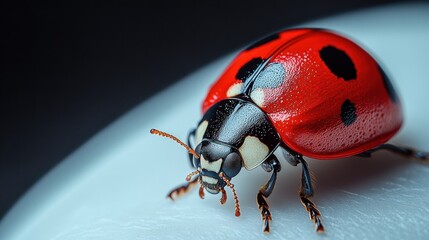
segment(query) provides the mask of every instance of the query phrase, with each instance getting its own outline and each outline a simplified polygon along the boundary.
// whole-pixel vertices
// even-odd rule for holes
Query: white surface
[[[0,224],[0,239],[222,239],[243,238],[300,239],[429,239],[429,208],[427,202],[429,198],[429,166],[410,161],[387,153],[376,154],[372,159],[351,158],[338,161],[307,161],[317,180],[315,202],[319,207],[326,230],[325,235],[317,235],[296,194],[299,186],[300,167],[293,167],[283,161],[276,188],[269,201],[273,217],[271,225],[272,233],[268,236],[261,232],[262,223],[255,201],[255,195],[260,187],[270,176],[259,168],[249,172],[244,170],[233,180],[241,203],[242,217],[235,217],[231,191],[227,190],[229,199],[225,207],[219,205],[220,196],[206,194],[206,200],[200,200],[196,190],[174,203],[164,198],[169,190],[185,181],[185,177],[191,170],[184,150],[169,140],[148,134],[151,128],[158,128],[185,139],[188,129],[194,127],[200,117],[200,104],[208,87],[216,78],[231,58],[221,60],[191,75],[176,85],[137,107],[97,135],[66,159],[35,186],[17,203]],[[429,5],[422,4],[382,8],[340,16],[312,23],[304,26],[331,28],[350,36],[369,49],[382,64],[390,75],[402,99],[406,121],[402,131],[394,138],[393,142],[429,150],[429,115],[427,111],[429,70]]]

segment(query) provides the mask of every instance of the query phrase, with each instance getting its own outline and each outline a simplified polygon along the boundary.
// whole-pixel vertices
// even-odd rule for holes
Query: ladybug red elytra
[[[400,101],[387,76],[377,62],[363,49],[348,39],[328,30],[307,28],[288,30],[274,34],[255,43],[240,53],[215,83],[211,87],[202,105],[203,116],[196,129],[190,132],[187,145],[173,136],[152,128],[151,133],[172,138],[187,148],[191,164],[196,170],[187,176],[188,183],[171,191],[168,196],[173,199],[189,190],[191,186],[200,183],[199,196],[204,199],[204,190],[215,195],[222,191],[221,203],[226,203],[226,186],[231,188],[234,196],[236,217],[240,215],[239,201],[231,179],[237,175],[243,167],[248,171],[260,166],[271,175],[267,183],[261,187],[256,197],[262,218],[264,232],[270,232],[271,214],[266,200],[272,192],[276,182],[277,174],[281,169],[280,162],[274,154],[275,149],[281,148],[287,161],[294,166],[302,164],[302,183],[299,193],[301,202],[315,225],[317,232],[324,232],[319,210],[309,198],[313,196],[313,189],[310,175],[304,156],[322,160],[342,158],[352,156],[370,157],[373,152],[384,149],[409,157],[424,160],[429,160],[429,154],[385,143],[400,129],[403,119]]]

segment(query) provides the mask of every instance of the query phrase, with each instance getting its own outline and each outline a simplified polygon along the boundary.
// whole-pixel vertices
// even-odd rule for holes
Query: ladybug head
[[[228,182],[239,173],[242,167],[242,159],[239,151],[230,145],[212,140],[203,140],[195,149],[199,156],[198,158],[194,156],[193,161],[194,168],[199,169],[203,187],[210,193],[216,194],[227,185]]]
[[[204,188],[210,193],[215,194],[222,192],[221,204],[225,204],[227,197],[224,188],[227,185],[232,191],[234,196],[235,206],[235,215],[240,216],[240,210],[238,198],[234,186],[230,181],[232,177],[236,176],[240,172],[242,165],[242,159],[239,151],[230,145],[212,140],[203,140],[194,150],[177,138],[167,133],[155,129],[151,129],[150,133],[170,138],[174,140],[186,148],[193,157],[193,164],[196,170],[187,175],[186,179],[188,182],[192,181],[193,176],[197,175],[198,182],[201,184],[199,194],[201,198],[204,198]]]

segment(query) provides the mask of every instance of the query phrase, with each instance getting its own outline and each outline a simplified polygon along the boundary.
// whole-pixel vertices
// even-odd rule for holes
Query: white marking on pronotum
[[[196,131],[195,138],[195,146],[196,146],[200,143],[201,143],[203,137],[208,125],[208,121],[206,120],[202,122],[198,127]]]
[[[239,150],[243,158],[243,160],[246,170],[250,170],[258,166],[266,157],[269,153],[269,148],[256,137],[252,136],[247,136]]]
[[[227,93],[227,97],[232,97],[240,94],[241,93],[241,89],[243,85],[243,83],[237,83],[233,84],[228,90]]]
[[[201,168],[204,169],[215,172],[215,173],[219,173],[222,163],[222,159],[219,159],[215,161],[210,162],[208,161],[201,155]]]
[[[254,103],[260,107],[263,107],[264,101],[264,93],[263,89],[259,88],[256,88],[251,92],[250,97],[253,101]]]

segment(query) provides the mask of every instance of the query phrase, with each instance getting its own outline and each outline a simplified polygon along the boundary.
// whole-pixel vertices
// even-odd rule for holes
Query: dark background
[[[321,1],[296,1],[284,0],[277,3],[273,1],[253,1],[220,2],[202,5],[198,2],[174,4],[163,2],[134,5],[56,3],[52,4],[20,4],[16,7],[1,2],[0,11],[1,22],[0,111],[0,219],[14,202],[42,176],[92,136],[127,111],[154,94],[200,67],[269,33],[299,23],[349,11],[396,2],[391,0]]]

